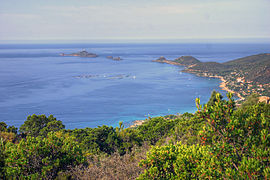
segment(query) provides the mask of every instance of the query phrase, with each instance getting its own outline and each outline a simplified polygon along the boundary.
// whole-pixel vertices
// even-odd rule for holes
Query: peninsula
[[[182,56],[174,60],[167,60],[164,56],[152,62],[168,63],[169,64],[185,66],[186,67],[183,72],[193,73],[199,76],[208,77],[219,78],[222,82],[220,87],[224,90],[231,92],[235,94],[242,100],[246,97],[254,93],[263,96],[270,97],[270,53],[264,53],[241,58],[229,61],[224,63],[210,62],[202,62],[195,58],[191,56]]]
[[[81,51],[77,53],[67,54],[62,53],[59,55],[64,56],[71,56],[84,57],[93,58],[97,57],[97,54],[86,52],[88,51],[82,50],[84,51]]]

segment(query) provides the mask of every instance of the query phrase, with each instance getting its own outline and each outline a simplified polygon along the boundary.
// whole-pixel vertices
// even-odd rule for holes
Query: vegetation
[[[61,121],[55,120],[57,119],[52,116],[54,115],[50,115],[48,118],[44,115],[37,115],[33,114],[35,115],[29,116],[28,115],[27,119],[22,126],[21,126],[19,131],[24,134],[31,136],[37,137],[38,136],[43,136],[45,137],[49,132],[53,131],[55,132],[65,128]]]
[[[270,75],[270,54],[266,53],[265,54],[261,54],[249,56],[247,57],[241,58],[223,63],[210,62],[202,63],[198,63],[194,66],[189,68],[191,69],[189,70],[199,70],[204,72],[211,73],[219,75],[227,75],[233,72],[243,73],[242,75],[244,76],[247,81],[254,81],[262,84],[269,83]]]
[[[85,158],[82,153],[82,149],[78,145],[78,144],[73,137],[70,137],[59,132],[60,133],[49,133],[47,138],[37,137],[30,137],[21,140],[18,144],[14,144],[9,142],[5,145],[5,153],[6,157],[5,162],[6,163],[5,168],[6,178],[11,179],[13,177],[34,179],[43,178],[52,179],[56,178],[59,173],[68,169],[69,166],[73,166],[77,164],[81,164],[85,162]]]
[[[254,93],[259,94],[263,96],[270,96],[270,53],[266,53],[260,54],[237,59],[223,63],[211,62],[203,62],[197,63],[193,66],[190,66],[183,71],[194,73],[203,76],[208,76],[213,77],[221,76],[227,82],[227,86],[232,90],[238,92],[241,96],[246,97]]]
[[[134,128],[124,128],[123,124],[119,122],[119,127],[99,126],[101,127],[69,130],[64,129],[63,123],[52,116],[38,115],[29,116],[25,122],[20,128],[18,133],[15,127],[0,123],[0,179],[122,179],[251,179],[270,179],[270,104],[258,103],[258,97],[253,95],[237,108],[231,94],[228,94],[228,100],[223,99],[218,92],[213,91],[208,103],[201,105],[199,99],[196,100],[198,111],[193,114],[187,113],[180,115],[170,115],[162,117],[149,118],[141,125]]]
[[[198,134],[201,140],[199,144],[189,146],[181,143],[166,145],[162,147],[154,147],[148,154],[146,159],[140,162],[140,166],[146,168],[146,171],[140,175],[139,179],[224,179],[269,179],[270,175],[270,137],[269,133],[270,113],[270,105],[262,103],[246,107],[246,110],[235,110],[234,102],[231,98],[231,94],[228,101],[222,101],[217,93],[217,101],[214,106],[205,106],[202,108],[198,100],[197,102],[198,110],[195,115],[197,119],[203,119],[206,123]]]

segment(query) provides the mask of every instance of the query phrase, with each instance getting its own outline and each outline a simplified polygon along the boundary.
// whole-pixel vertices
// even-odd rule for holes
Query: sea
[[[221,80],[213,78],[199,77],[195,75],[181,72],[184,67],[158,63],[151,61],[163,56],[170,60],[186,55],[191,55],[203,62],[210,61],[223,62],[251,55],[270,52],[270,44],[208,43],[82,43],[50,43],[36,44],[0,44],[0,120],[9,125],[20,127],[30,114],[38,114],[52,115],[63,122],[67,129],[94,127],[105,125],[116,127],[122,121],[127,126],[136,120],[142,120],[147,118],[172,114],[181,114],[187,112],[194,113],[196,109],[195,99],[200,98],[202,104],[207,102],[213,90],[226,94],[219,86]],[[78,52],[83,50],[97,54],[98,58],[88,58],[60,56],[61,52],[66,54]],[[107,56],[122,57],[122,61],[116,61],[106,58]]]

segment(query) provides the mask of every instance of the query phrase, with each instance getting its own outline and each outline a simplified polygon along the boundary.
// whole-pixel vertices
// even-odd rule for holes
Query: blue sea
[[[64,123],[68,129],[102,126],[101,125],[117,126],[120,120],[127,125],[136,120],[140,120],[151,117],[188,112],[196,112],[195,98],[200,97],[202,103],[206,103],[210,96],[212,90],[217,90],[223,93],[219,87],[220,79],[198,77],[192,74],[179,72],[185,67],[150,62],[162,56],[172,60],[182,55],[191,55],[202,61],[212,61],[223,62],[250,55],[261,53],[270,52],[270,44],[197,44],[159,43],[115,43],[69,44],[0,44],[0,121],[4,121],[9,125],[14,125],[18,127],[26,120],[28,115],[39,114],[53,115]],[[64,57],[58,54],[63,53],[73,53],[83,50],[100,55],[96,58]],[[123,61],[114,61],[105,57],[108,56],[121,57]]]

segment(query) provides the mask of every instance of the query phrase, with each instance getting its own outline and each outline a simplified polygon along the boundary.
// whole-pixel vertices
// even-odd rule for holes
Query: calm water
[[[160,56],[164,56],[169,59],[173,59],[183,55],[191,55],[202,61],[214,61],[223,62],[237,58],[259,53],[270,52],[270,46],[266,44],[153,44],[38,44],[28,45],[0,45],[0,121],[4,121],[9,125],[14,125],[18,127],[26,120],[27,116],[33,114],[53,114],[58,120],[62,120],[67,128],[95,127],[102,124],[117,126],[119,121],[127,123],[150,116],[155,116],[195,111],[195,98],[200,97],[203,103],[207,101],[213,89],[219,90],[219,80],[199,77],[194,75],[178,72],[184,68],[165,64],[150,62]],[[61,53],[71,53],[83,50],[99,54],[99,58],[62,57],[58,55]],[[110,60],[105,56],[119,56],[125,60],[119,62]]]

